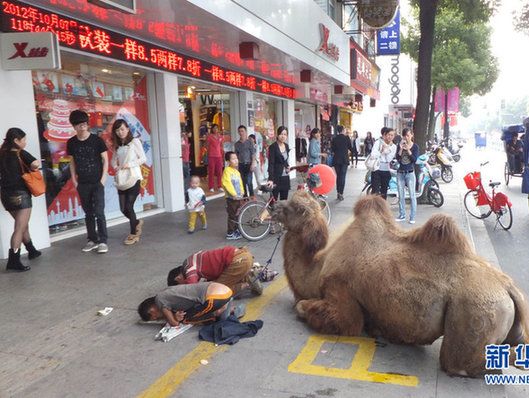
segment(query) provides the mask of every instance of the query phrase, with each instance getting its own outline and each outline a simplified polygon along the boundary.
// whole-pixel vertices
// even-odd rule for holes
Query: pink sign
[[[460,91],[458,87],[448,90],[448,112],[455,113],[459,112],[459,105]],[[445,112],[445,102],[446,94],[444,90],[438,89],[435,94],[435,112]]]

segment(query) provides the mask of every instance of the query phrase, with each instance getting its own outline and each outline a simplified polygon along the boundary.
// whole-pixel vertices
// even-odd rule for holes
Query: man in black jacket
[[[347,171],[349,163],[349,154],[353,152],[351,141],[344,133],[345,131],[344,126],[338,125],[336,128],[337,135],[333,139],[331,145],[331,149],[333,153],[333,165],[336,171],[337,177],[337,200],[344,200],[343,193],[345,185]]]

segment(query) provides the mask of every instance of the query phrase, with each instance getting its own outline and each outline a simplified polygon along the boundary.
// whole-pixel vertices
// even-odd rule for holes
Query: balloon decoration
[[[328,194],[334,187],[336,182],[336,175],[333,169],[327,165],[323,164],[319,164],[309,169],[308,174],[309,179],[312,174],[317,174],[322,184],[312,189],[313,192],[317,194],[324,195]]]

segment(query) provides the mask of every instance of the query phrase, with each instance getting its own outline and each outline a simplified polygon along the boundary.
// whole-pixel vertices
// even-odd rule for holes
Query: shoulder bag
[[[134,175],[131,168],[125,169],[121,168],[117,170],[114,179],[114,184],[118,190],[123,191],[131,188],[135,185],[138,180]],[[133,149],[131,143],[127,144],[128,150],[123,164],[127,164],[130,160],[130,155]],[[116,150],[115,156],[119,156],[118,155]]]
[[[25,184],[32,195],[36,197],[40,196],[46,192],[46,186],[44,181],[43,176],[39,170],[31,170],[23,161],[20,156],[20,152],[17,152],[17,156],[21,167],[21,176]]]
[[[374,155],[372,152],[366,157],[365,162],[366,169],[372,172],[378,170],[380,166],[380,156],[378,155]],[[379,152],[380,150],[381,144],[379,141]]]

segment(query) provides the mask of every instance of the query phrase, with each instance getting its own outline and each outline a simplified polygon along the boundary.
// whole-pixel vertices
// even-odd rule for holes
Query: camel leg
[[[296,309],[300,317],[307,320],[309,326],[319,333],[330,334],[356,336],[361,334],[364,324],[363,314],[360,307],[356,301],[351,300],[346,303],[338,303],[335,301],[327,299],[312,299],[308,300],[302,300],[296,305]]]
[[[500,299],[495,303],[483,303],[473,301],[467,297],[450,303],[446,312],[444,326],[444,337],[440,354],[440,362],[442,370],[453,376],[462,376],[477,377],[483,375],[486,369],[485,346],[489,344],[501,344],[505,340],[514,321],[514,306],[510,298]]]

